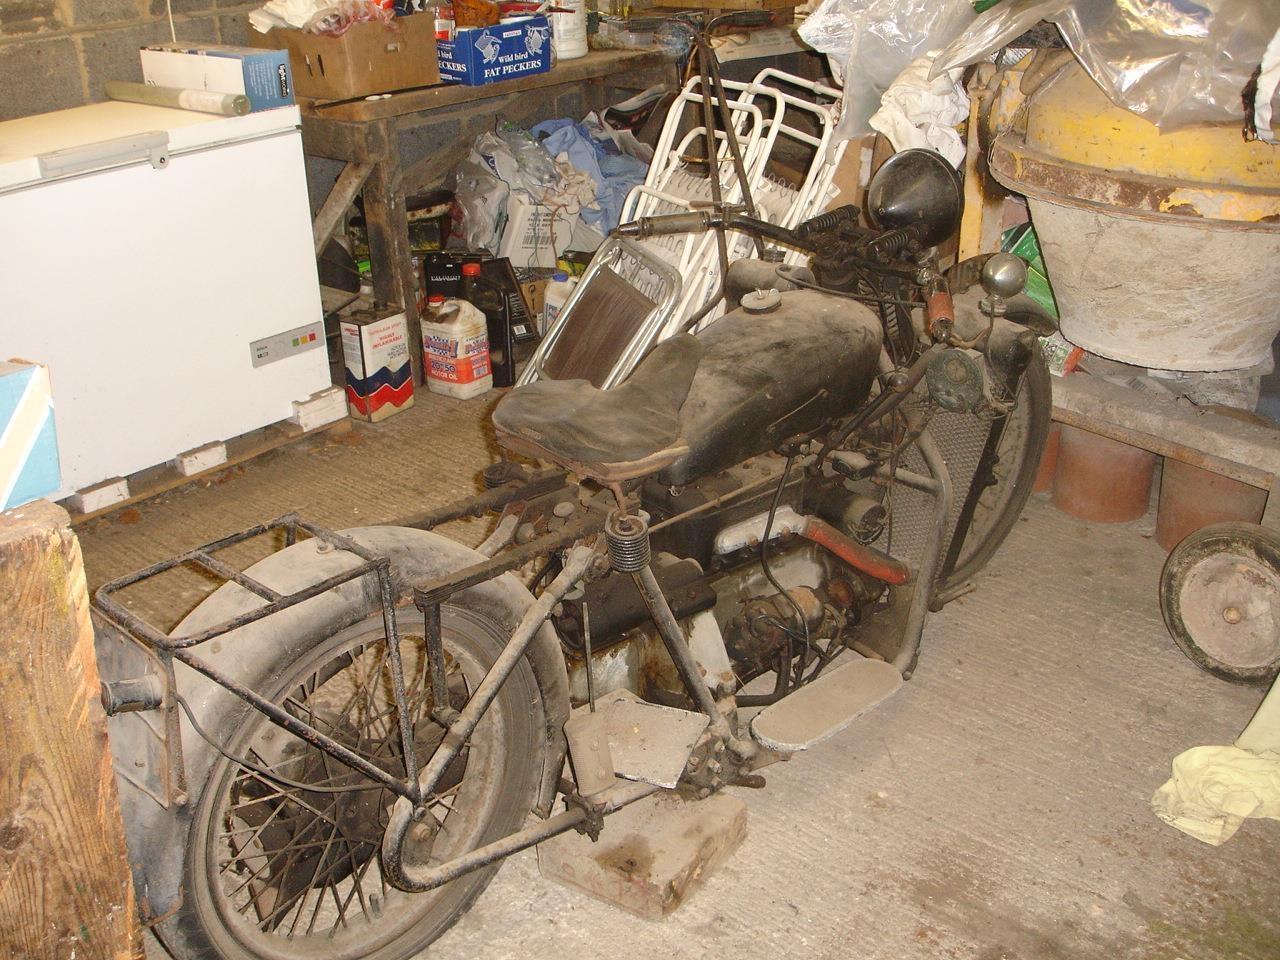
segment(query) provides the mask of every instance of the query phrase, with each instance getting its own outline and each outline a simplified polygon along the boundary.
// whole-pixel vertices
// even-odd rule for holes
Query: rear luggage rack
[[[212,542],[108,582],[95,591],[91,609],[104,635],[118,641],[132,641],[148,660],[148,675],[103,682],[103,703],[109,715],[163,710],[165,718],[162,731],[148,723],[154,737],[161,741],[167,762],[161,783],[135,783],[164,806],[187,802],[178,712],[181,701],[176,686],[172,661],[181,662],[242,700],[282,728],[416,805],[422,801],[408,708],[390,560],[348,538],[290,513]],[[404,762],[404,778],[394,776],[197,656],[192,649],[369,575],[376,575]],[[125,607],[117,597],[121,591],[183,566],[193,566],[252,593],[263,601],[262,605],[213,626],[182,636],[171,636]],[[351,554],[359,561],[355,566],[291,593],[281,593],[215,557],[216,552],[276,531],[283,531],[285,548],[295,545],[302,534],[334,550]]]

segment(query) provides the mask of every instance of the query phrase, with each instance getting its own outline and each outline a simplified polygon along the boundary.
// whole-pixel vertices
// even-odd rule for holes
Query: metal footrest
[[[675,788],[694,748],[710,721],[704,714],[649,703],[627,690],[615,690],[597,699],[597,710],[605,712],[610,753],[616,775],[625,779],[645,782],[668,788]]]
[[[834,735],[883,702],[904,684],[900,672],[889,663],[869,658],[843,664],[758,714],[751,723],[752,736],[761,744],[783,753],[802,751]]]

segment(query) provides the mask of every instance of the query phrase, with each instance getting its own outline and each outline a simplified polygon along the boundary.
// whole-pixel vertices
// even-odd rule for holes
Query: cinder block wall
[[[171,39],[165,0],[0,0],[0,121],[100,101],[107,79],[141,80],[137,48]],[[246,14],[262,3],[239,0],[172,0],[173,20],[178,40],[244,43],[246,36]]]

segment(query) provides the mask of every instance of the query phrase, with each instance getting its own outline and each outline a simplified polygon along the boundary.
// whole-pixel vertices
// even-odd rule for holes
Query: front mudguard
[[[115,762],[130,862],[142,915],[153,921],[164,917],[181,905],[184,857],[193,816],[217,753],[181,718],[181,739],[186,777],[186,801],[165,808],[120,772],[149,762],[136,716],[124,715],[110,720],[109,731]],[[281,668],[306,652],[313,644],[377,612],[381,608],[375,578],[367,576],[196,647],[194,652],[225,674],[253,689],[263,689]],[[400,527],[363,527],[341,532],[389,559],[401,599],[410,595],[412,588],[487,559],[473,550],[432,532]],[[549,814],[565,755],[563,727],[570,710],[567,673],[558,638],[548,622],[536,634],[527,654],[542,700],[532,708],[542,712],[546,746],[536,813]],[[248,575],[282,593],[295,591],[358,563],[353,555],[320,546],[317,540],[308,540],[271,555],[248,569]],[[250,707],[223,688],[182,665],[175,664],[176,682],[203,729],[220,743],[227,741]],[[511,573],[459,592],[454,601],[513,632],[534,597]],[[262,602],[238,585],[225,584],[204,601],[175,628],[174,635],[188,634],[227,620]],[[410,608],[400,611],[405,620],[417,614]]]

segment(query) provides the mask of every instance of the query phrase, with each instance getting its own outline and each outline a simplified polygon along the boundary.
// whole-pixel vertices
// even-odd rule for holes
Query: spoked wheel
[[[1189,535],[1170,552],[1160,578],[1160,604],[1169,633],[1187,656],[1200,667],[1221,678],[1240,683],[1269,684],[1280,672],[1280,532],[1254,524],[1230,522],[1211,525]]]
[[[226,744],[226,751],[246,763],[220,757],[210,775],[196,810],[188,846],[185,901],[179,918],[186,955],[236,959],[400,960],[414,955],[443,932],[478,897],[498,866],[475,872],[427,894],[406,894],[392,887],[382,875],[378,853],[395,794],[278,727],[257,711],[248,711]],[[435,822],[409,839],[404,856],[423,863],[441,862],[520,828],[533,803],[543,744],[528,707],[538,696],[530,670],[523,664],[511,677],[428,804]],[[377,615],[332,636],[278,671],[279,684],[266,696],[394,776],[405,775],[382,618]],[[460,707],[500,652],[506,638],[489,620],[466,609],[442,607],[442,629],[451,704]],[[410,630],[400,639],[417,762],[421,768],[444,734],[432,717],[431,685],[423,638]]]

